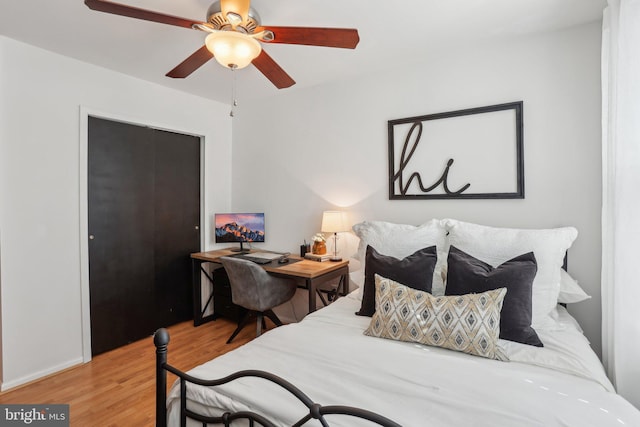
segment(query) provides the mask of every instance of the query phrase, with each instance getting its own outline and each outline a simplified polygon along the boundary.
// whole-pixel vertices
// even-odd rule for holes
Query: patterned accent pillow
[[[500,330],[500,313],[506,289],[502,288],[476,294],[434,297],[429,293],[413,289],[389,279],[376,275],[376,309],[369,326],[364,332],[365,335],[403,341],[413,342],[440,347],[497,360],[507,361],[508,357],[500,350],[497,344]]]

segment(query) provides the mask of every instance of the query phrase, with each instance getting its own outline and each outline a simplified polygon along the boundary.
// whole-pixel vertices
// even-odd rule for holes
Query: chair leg
[[[236,330],[232,333],[231,337],[227,340],[227,344],[231,343],[232,341],[238,334],[247,324],[251,317],[251,313],[248,309],[243,315],[241,319],[238,323]]]
[[[256,335],[256,337],[258,337],[262,334],[262,330],[264,321],[264,315],[262,312],[258,312],[257,315]]]
[[[283,324],[277,316],[272,310],[268,310],[264,312],[264,315],[268,318],[277,326],[282,326]]]

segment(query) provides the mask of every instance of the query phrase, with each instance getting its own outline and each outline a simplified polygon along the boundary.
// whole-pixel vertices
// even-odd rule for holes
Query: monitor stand
[[[240,247],[238,248],[231,248],[230,250],[233,252],[245,253],[249,253],[250,251],[250,249],[245,249],[243,246],[243,242],[238,242],[240,243]]]

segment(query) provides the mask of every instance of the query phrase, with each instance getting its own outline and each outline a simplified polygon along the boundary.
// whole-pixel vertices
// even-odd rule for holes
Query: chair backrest
[[[250,261],[231,257],[222,257],[221,262],[228,275],[230,283],[233,303],[248,309],[262,312],[270,309],[287,301],[292,298],[296,288],[295,281],[291,279],[281,278],[273,276],[268,273],[259,265]]]

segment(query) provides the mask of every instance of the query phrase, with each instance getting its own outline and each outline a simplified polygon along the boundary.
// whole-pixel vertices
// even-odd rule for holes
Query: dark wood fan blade
[[[176,67],[165,75],[172,78],[184,78],[188,76],[203,65],[213,57],[213,54],[207,49],[206,45],[204,45]]]
[[[276,27],[270,26],[268,27],[259,27],[254,31],[257,33],[264,30],[268,30],[274,32],[274,39],[268,43],[298,44],[303,45],[318,46],[355,49],[359,41],[358,31],[355,29],[329,28],[295,27]]]
[[[105,0],[85,0],[84,2],[90,9],[103,12],[160,23],[188,28],[192,28],[192,24],[201,24],[201,21],[195,21],[184,18],[163,14],[147,10],[121,4]]]
[[[259,56],[255,58],[252,62],[253,65],[279,89],[288,88],[296,83],[263,49]]]

